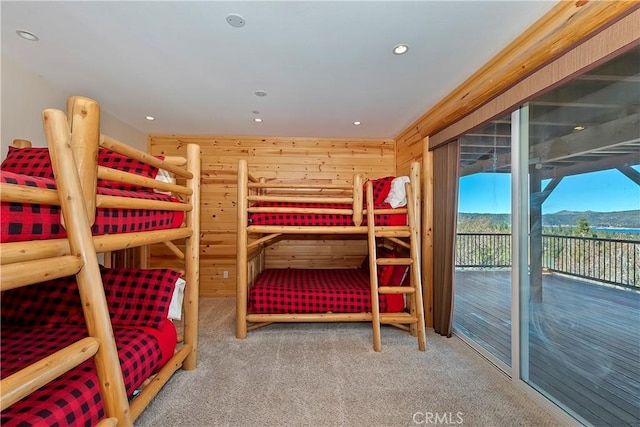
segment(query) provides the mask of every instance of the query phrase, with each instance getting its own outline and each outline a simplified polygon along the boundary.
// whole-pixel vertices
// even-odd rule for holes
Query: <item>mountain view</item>
[[[573,225],[577,224],[580,218],[585,218],[591,227],[615,228],[640,228],[640,210],[633,210],[631,211],[605,212],[583,211],[585,212],[566,211],[562,211],[552,214],[543,215],[543,226],[552,226]]]
[[[609,212],[581,211],[581,212],[563,210],[552,214],[544,214],[542,218],[543,223],[543,227],[572,226],[576,226],[581,218],[585,218],[589,226],[600,228],[623,228],[640,229],[640,210],[636,210]],[[484,224],[490,227],[500,228],[509,227],[511,222],[511,216],[508,214],[464,213],[458,213],[459,226],[467,223]]]
[[[640,259],[638,255],[640,248],[640,210],[634,210],[611,212],[575,211],[564,210],[551,214],[543,215],[541,233],[530,240],[539,239],[532,250],[537,250],[544,269],[585,278],[599,282],[612,284],[640,291]],[[456,246],[456,268],[509,268],[512,264],[512,230],[509,214],[460,213],[458,219]]]

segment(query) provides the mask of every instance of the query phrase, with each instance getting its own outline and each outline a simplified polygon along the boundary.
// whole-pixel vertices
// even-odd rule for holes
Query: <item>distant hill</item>
[[[579,219],[583,217],[587,220],[588,224],[592,227],[605,227],[628,228],[640,228],[640,210],[632,210],[630,211],[602,212],[586,211],[581,212],[569,211],[562,211],[552,214],[543,215],[543,226],[576,225]]]
[[[584,211],[580,212],[574,211],[561,211],[551,214],[547,214],[543,215],[543,226],[575,226],[580,218],[584,217],[591,227],[640,228],[640,210],[632,210],[628,211],[604,212]],[[481,223],[494,226],[508,226],[511,221],[510,215],[506,214],[466,213],[460,213],[458,217],[459,225],[472,222],[477,224]]]
[[[492,226],[507,225],[511,224],[511,215],[507,214],[496,214],[474,213],[459,213],[458,218],[458,224],[473,222],[478,223],[485,223]]]

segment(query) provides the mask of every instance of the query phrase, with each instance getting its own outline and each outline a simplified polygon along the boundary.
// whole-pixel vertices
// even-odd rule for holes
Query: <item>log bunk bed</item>
[[[51,109],[43,111],[43,121],[48,148],[33,148],[17,139],[1,169],[2,239],[0,246],[2,303],[1,424],[5,426],[50,425],[107,425],[130,426],[177,369],[195,369],[198,337],[200,157],[198,145],[188,145],[186,158],[158,158],[100,134],[100,108],[96,101],[82,97],[69,97],[66,113]],[[98,254],[163,242],[185,261],[178,269],[128,269],[108,268],[98,264]],[[177,184],[158,181],[152,177],[160,169],[175,175]],[[174,292],[183,285],[183,302],[176,307]],[[180,334],[169,319],[181,318]],[[185,246],[184,254],[173,241]]]
[[[372,322],[374,351],[381,351],[380,324],[389,324],[408,331],[417,338],[419,350],[424,351],[426,347],[419,250],[420,174],[419,163],[411,164],[411,177],[388,177],[364,182],[360,174],[354,175],[353,183],[348,185],[280,182],[257,177],[249,172],[247,160],[239,160],[238,167],[237,293],[236,320],[236,338],[245,339],[248,331],[276,322]],[[291,234],[367,235],[368,255],[361,268],[311,269],[265,269],[265,248],[282,236]],[[395,194],[392,206],[386,202],[390,187]],[[404,196],[407,202],[405,207],[398,201]]]

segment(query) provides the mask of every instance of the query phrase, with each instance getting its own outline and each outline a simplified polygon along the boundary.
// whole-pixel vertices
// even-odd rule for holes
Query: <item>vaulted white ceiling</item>
[[[556,1],[292,1],[96,2],[17,2],[1,1],[1,52],[68,93],[89,96],[99,101],[105,111],[144,133],[348,137],[394,137],[477,70],[550,9]],[[240,14],[246,25],[234,28],[226,20],[230,14]],[[40,37],[36,43],[18,37],[15,30],[26,30]],[[401,56],[392,54],[393,47],[401,43],[409,45],[409,51]],[[267,96],[257,96],[256,91],[265,91]],[[154,115],[155,122],[144,119]]]

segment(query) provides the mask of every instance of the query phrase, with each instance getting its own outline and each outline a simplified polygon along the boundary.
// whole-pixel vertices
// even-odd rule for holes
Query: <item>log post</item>
[[[191,345],[192,350],[183,362],[183,370],[193,370],[197,364],[198,336],[199,306],[199,278],[200,256],[200,172],[201,168],[200,153],[200,146],[196,144],[188,144],[187,149],[188,155],[187,170],[192,174],[192,178],[187,179],[187,186],[193,191],[189,198],[191,209],[187,214],[186,226],[192,230],[192,234],[185,241],[186,283],[184,299],[184,335],[185,344]]]
[[[72,96],[67,99],[67,118],[71,132],[71,144],[74,157],[79,176],[90,225],[95,221],[98,156],[98,151],[100,136],[100,111],[99,104],[91,99],[79,96]]]
[[[71,137],[66,117],[63,111],[48,109],[43,112],[43,122],[60,199],[63,217],[67,220],[67,232],[71,254],[80,258],[84,265],[76,275],[88,333],[99,341],[100,345],[95,357],[95,361],[105,413],[107,417],[114,417],[118,419],[119,425],[132,426],[131,415],[119,360],[96,253],[84,204],[77,169],[67,166],[73,164],[73,153],[71,149]]]
[[[236,338],[241,339],[246,338],[247,332],[247,323],[246,319],[247,311],[247,292],[248,288],[247,265],[247,244],[248,234],[247,230],[248,220],[248,170],[247,161],[243,159],[239,161],[238,165],[237,200],[237,246],[236,250],[237,254],[236,273]]]

